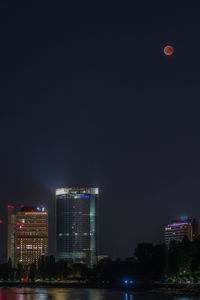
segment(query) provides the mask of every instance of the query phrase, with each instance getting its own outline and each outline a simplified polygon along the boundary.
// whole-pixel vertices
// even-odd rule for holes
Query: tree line
[[[86,264],[74,263],[71,261],[56,261],[54,256],[45,256],[40,257],[36,265],[36,262],[31,264],[28,270],[24,268],[22,264],[18,264],[17,268],[13,268],[11,259],[9,259],[7,263],[0,264],[0,280],[24,280],[24,278],[28,277],[29,281],[35,281],[36,279],[47,280],[57,280],[72,279],[70,278],[77,279],[81,279],[86,278],[87,274],[87,268]]]
[[[100,262],[93,268],[94,277],[100,280],[114,281],[116,282],[120,280],[128,278],[140,282],[172,282],[189,281],[187,280],[198,282],[200,279],[200,235],[196,240],[191,243],[186,236],[181,243],[177,243],[172,239],[169,249],[165,244],[160,244],[154,245],[150,243],[141,243],[136,246],[133,257],[124,260],[118,259],[114,261],[106,260]]]
[[[12,263],[10,259],[7,263],[0,264],[0,280],[22,280],[28,275],[29,281],[34,281],[38,279],[45,280],[56,280],[77,279],[90,280],[94,282],[110,282],[116,283],[126,278],[136,281],[149,282],[162,281],[169,282],[188,281],[186,280],[199,281],[200,279],[200,235],[195,241],[190,242],[186,236],[182,242],[178,244],[174,241],[172,241],[168,249],[165,244],[160,244],[154,245],[150,243],[141,243],[137,245],[133,256],[124,260],[120,259],[112,260],[108,258],[100,261],[92,268],[87,267],[85,264],[78,263],[74,263],[71,261],[56,261],[54,256],[41,256],[37,264],[35,263],[31,264],[27,272],[20,263],[16,268],[12,268]]]

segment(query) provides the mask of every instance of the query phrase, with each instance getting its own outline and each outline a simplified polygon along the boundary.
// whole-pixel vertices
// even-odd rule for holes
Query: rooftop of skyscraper
[[[71,194],[69,193],[76,194],[99,194],[99,190],[96,186],[95,188],[89,187],[68,187],[64,188],[60,188],[56,189],[56,195]]]

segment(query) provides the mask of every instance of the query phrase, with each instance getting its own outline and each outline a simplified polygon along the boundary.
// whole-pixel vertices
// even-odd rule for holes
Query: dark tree
[[[52,279],[57,277],[56,271],[56,267],[55,258],[52,254],[49,259],[49,268],[48,272],[49,276],[49,279]]]
[[[57,276],[59,279],[63,279],[64,271],[64,269],[65,265],[63,260],[60,261],[59,260],[56,264],[56,268],[57,270],[56,274],[57,272]]]
[[[195,255],[195,247],[193,243],[189,241],[188,237],[184,237],[183,241],[177,246],[178,250],[178,257],[179,269],[180,275],[191,272],[191,265],[193,258]]]
[[[45,279],[47,275],[47,272],[46,259],[44,255],[43,255],[39,258],[38,263],[38,274],[40,278]]]
[[[179,256],[178,258],[179,253],[178,248],[175,241],[173,240],[172,239],[168,253],[168,258],[167,273],[168,277],[174,279],[175,277],[176,279],[179,274]]]
[[[12,269],[12,261],[10,257],[8,260],[8,268]]]
[[[164,280],[166,276],[167,266],[167,248],[165,244],[160,244],[155,246],[154,246],[153,250],[152,259],[152,263],[151,263],[153,271],[153,278],[151,279],[158,280]]]
[[[18,264],[18,266],[16,274],[16,279],[18,280],[22,280],[25,276],[25,271],[22,265],[23,264]]]
[[[29,276],[30,280],[34,281],[37,273],[36,263],[32,263],[30,267],[30,269]]]
[[[136,271],[139,278],[140,279],[147,280],[152,278],[153,274],[153,267],[152,262],[153,252],[154,248],[152,244],[146,243],[141,243],[136,247],[134,255],[135,255],[136,263]]]

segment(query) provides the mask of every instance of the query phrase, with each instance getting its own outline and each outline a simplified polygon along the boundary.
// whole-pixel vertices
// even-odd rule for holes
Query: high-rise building
[[[193,241],[198,235],[198,222],[194,219],[193,219],[186,217],[180,217],[176,220],[171,222],[171,224],[167,225],[165,228],[165,242],[167,246],[168,247],[169,247],[172,240],[173,240],[177,243],[180,243],[186,235],[190,241]]]
[[[37,262],[40,256],[48,253],[48,213],[44,206],[32,207],[26,207],[22,205],[21,210],[15,213],[14,211],[14,207],[10,206],[8,208],[8,258],[10,257],[14,262],[14,266],[21,262],[25,266],[29,266],[32,262]]]
[[[16,232],[16,216],[14,212],[14,206],[8,205],[8,230],[7,247],[7,260],[11,259],[13,267],[17,266],[16,265],[16,246],[15,242],[16,242],[15,236]]]
[[[56,229],[57,251],[57,260],[71,260],[74,262],[80,262],[88,264],[90,266],[94,266],[97,253],[97,218],[96,213],[97,209],[97,200],[99,197],[99,192],[98,188],[69,188],[56,189]]]
[[[21,211],[17,212],[16,217],[16,259],[17,263],[21,263],[24,265],[29,265],[35,261],[37,262],[40,256],[48,253],[48,213],[46,209],[42,206],[36,207],[26,207],[22,206]]]

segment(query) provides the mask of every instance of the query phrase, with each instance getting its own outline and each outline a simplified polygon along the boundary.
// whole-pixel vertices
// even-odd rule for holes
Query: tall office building
[[[79,262],[86,263],[90,266],[94,266],[97,253],[97,218],[96,214],[97,200],[99,197],[99,192],[98,188],[74,188],[62,188],[56,190],[56,228],[57,250],[57,260],[71,260],[74,262]]]
[[[7,246],[7,260],[11,259],[12,263],[12,266],[15,267],[16,265],[16,246],[15,242],[16,242],[15,236],[16,232],[16,216],[14,212],[14,206],[8,205],[8,229]]]
[[[190,241],[193,241],[198,235],[198,222],[194,219],[193,219],[186,217],[180,217],[176,220],[171,222],[171,224],[167,225],[165,228],[165,242],[167,246],[168,247],[169,247],[172,240],[173,240],[177,243],[180,243],[186,235]]]
[[[36,264],[40,256],[48,253],[48,213],[44,206],[32,207],[26,207],[22,205],[21,210],[15,213],[14,211],[14,207],[10,206],[8,208],[8,258],[10,257],[16,266],[18,263],[22,263],[22,265],[27,266],[36,261]]]
[[[21,211],[17,212],[16,217],[16,259],[17,263],[21,263],[24,265],[29,265],[35,261],[37,262],[41,255],[48,254],[48,213],[46,209],[42,206],[36,207],[26,207],[22,206]]]

